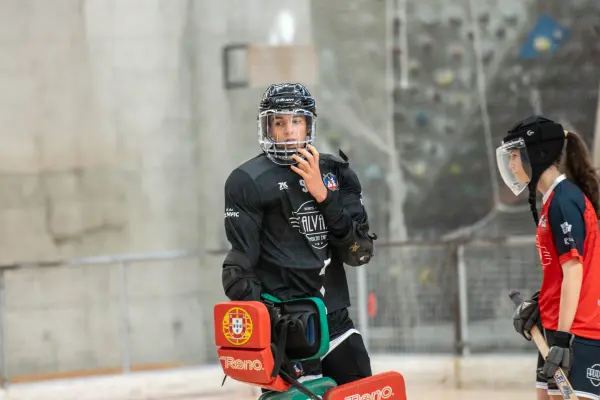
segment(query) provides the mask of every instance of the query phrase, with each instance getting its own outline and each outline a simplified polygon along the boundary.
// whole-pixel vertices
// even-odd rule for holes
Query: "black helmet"
[[[298,149],[314,143],[316,135],[316,113],[315,100],[309,92],[303,85],[296,83],[272,84],[265,92],[259,104],[258,111],[258,137],[260,147],[274,163],[289,165],[295,163],[291,156],[298,153]],[[302,137],[297,137],[293,140],[288,138],[276,138],[273,124],[278,118],[283,119],[295,120],[306,126],[306,132],[299,133]]]
[[[496,149],[496,156],[499,170],[506,185],[518,196],[527,186],[529,190],[529,203],[537,226],[538,218],[536,204],[537,185],[542,173],[560,159],[566,139],[566,134],[562,125],[542,116],[533,115],[519,122],[509,131],[502,141],[502,145]]]

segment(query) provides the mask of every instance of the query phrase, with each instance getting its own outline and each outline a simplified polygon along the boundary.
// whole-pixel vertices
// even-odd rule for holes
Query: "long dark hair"
[[[566,135],[567,141],[564,157],[564,163],[565,175],[580,188],[593,205],[597,215],[599,214],[600,200],[600,178],[595,168],[593,167],[591,155],[588,147],[584,140],[577,134],[568,130]]]

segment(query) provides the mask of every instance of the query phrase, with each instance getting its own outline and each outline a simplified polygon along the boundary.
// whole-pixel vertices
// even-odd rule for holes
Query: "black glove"
[[[572,350],[571,345],[573,336],[570,332],[556,331],[554,337],[554,341],[550,349],[544,365],[538,372],[538,376],[543,379],[552,380],[554,375],[560,366],[562,369],[566,376],[568,376],[572,365]]]
[[[540,291],[536,291],[530,299],[523,301],[515,310],[513,314],[513,324],[516,331],[529,341],[531,340],[530,331],[532,327],[540,322],[540,314],[538,304],[538,299]]]

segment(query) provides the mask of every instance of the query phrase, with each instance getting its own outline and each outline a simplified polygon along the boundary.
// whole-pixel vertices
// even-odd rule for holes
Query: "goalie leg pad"
[[[314,394],[321,397],[328,391],[336,386],[336,384],[332,379],[325,377],[302,382],[303,385]],[[264,393],[258,400],[303,400],[307,398],[307,396],[299,391],[296,387],[293,387],[285,392],[272,392]]]
[[[399,372],[390,371],[339,386],[328,391],[324,396],[324,400],[378,400],[383,399],[406,400],[406,395],[405,382],[403,377]]]

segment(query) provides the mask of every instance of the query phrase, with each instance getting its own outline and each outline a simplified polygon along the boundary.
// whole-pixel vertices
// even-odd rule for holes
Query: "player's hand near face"
[[[324,184],[321,175],[319,164],[319,154],[315,147],[309,144],[308,144],[306,149],[299,149],[298,152],[306,158],[304,159],[297,155],[291,156],[297,161],[298,165],[292,165],[291,169],[303,178],[307,189],[319,204],[327,198],[327,189]]]

